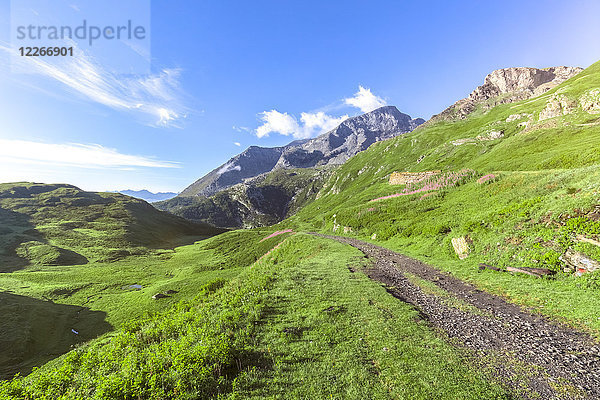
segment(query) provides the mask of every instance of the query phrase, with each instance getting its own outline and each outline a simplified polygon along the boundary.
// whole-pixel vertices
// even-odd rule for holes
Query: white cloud
[[[249,128],[244,126],[239,126],[239,127],[234,125],[232,128],[234,130],[238,132],[252,132],[252,129]]]
[[[241,171],[242,167],[238,165],[236,166],[232,163],[227,163],[216,172],[220,175],[233,170],[237,171]]]
[[[301,113],[300,122],[293,116],[286,113],[282,113],[276,110],[272,110],[260,113],[263,124],[256,129],[256,135],[260,138],[268,136],[271,133],[277,133],[286,136],[292,136],[297,139],[303,139],[313,137],[326,132],[334,128],[344,121],[349,116],[345,115],[340,117],[333,117],[322,112],[312,113]]]
[[[304,129],[310,132],[324,133],[333,129],[343,122],[344,120],[348,118],[348,115],[344,115],[338,118],[328,115],[323,112],[319,112],[315,113],[301,113],[301,120],[304,125]],[[312,135],[306,136],[311,138]]]
[[[237,142],[232,143],[236,146],[241,147],[241,143]]]
[[[130,167],[163,168],[180,168],[178,164],[174,162],[156,160],[150,157],[125,154],[121,153],[114,149],[108,148],[95,144],[79,144],[75,143],[65,144],[54,144],[29,141],[0,139],[0,167],[15,168],[13,164],[26,164],[30,166],[34,164],[61,166],[69,166],[83,168],[117,168],[122,169]]]
[[[270,111],[265,111],[260,114],[263,125],[259,126],[256,131],[256,135],[260,138],[268,136],[272,131],[286,136],[291,135],[300,130],[298,123],[295,118],[287,113],[281,113],[275,109]]]
[[[13,68],[31,73],[36,73],[64,85],[69,91],[74,92],[91,101],[96,102],[117,110],[128,112],[151,119],[150,123],[156,126],[172,126],[186,116],[186,109],[180,101],[182,96],[179,81],[181,71],[177,69],[164,69],[160,73],[147,76],[119,76],[106,69],[83,51],[76,49],[77,57],[60,57],[60,64],[55,64],[54,58],[36,57],[13,57],[17,65],[13,64]],[[0,44],[0,50],[10,52],[15,51]]]
[[[334,105],[330,105],[316,112],[304,112],[300,114],[300,121],[294,116],[287,113],[282,113],[274,109],[270,111],[265,111],[259,114],[262,124],[254,131],[258,138],[268,137],[270,133],[277,133],[286,136],[292,136],[297,139],[302,139],[314,137],[333,129],[343,122],[348,116],[335,117],[325,113],[332,110],[351,106],[359,109],[363,112],[369,112],[386,105],[386,101],[372,93],[370,89],[359,86],[359,91],[352,97],[344,99]],[[238,131],[247,130],[247,128],[234,126],[233,128]]]
[[[370,89],[359,86],[359,90],[353,97],[344,99],[344,103],[351,106],[358,108],[363,112],[369,112],[386,105],[386,101],[379,97],[373,94]]]

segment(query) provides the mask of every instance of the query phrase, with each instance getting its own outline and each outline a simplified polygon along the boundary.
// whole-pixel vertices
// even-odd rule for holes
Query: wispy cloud
[[[234,130],[238,132],[252,132],[252,129],[248,127],[242,126],[235,126],[235,125],[231,128]]]
[[[13,57],[13,67],[31,73],[36,73],[61,84],[69,91],[77,93],[87,100],[98,103],[114,109],[135,114],[145,119],[149,124],[157,126],[176,126],[186,115],[188,110],[181,101],[182,93],[179,82],[181,71],[177,69],[164,69],[159,73],[146,76],[121,76],[106,69],[91,56],[76,48],[77,57],[61,57],[60,63],[55,64],[54,58],[36,57]],[[0,50],[10,53],[16,50],[0,44]]]
[[[352,97],[344,99],[344,103],[351,106],[358,108],[363,112],[369,112],[374,110],[387,104],[385,100],[373,94],[369,88],[364,88],[363,86],[359,86],[359,91]]]
[[[233,163],[227,163],[216,172],[220,175],[221,175],[230,171],[241,171],[242,169],[242,167]]]
[[[112,168],[125,169],[134,167],[157,168],[180,168],[179,164],[175,162],[157,160],[151,157],[119,153],[116,149],[107,148],[97,144],[79,144],[75,143],[63,144],[57,144],[18,140],[0,139],[0,165],[4,164],[13,167],[15,163],[52,165],[59,166],[70,166],[82,168],[97,168],[101,169]]]
[[[238,147],[241,147],[241,143],[239,142],[234,142],[233,144]]]
[[[260,138],[268,136],[271,133],[276,133],[287,136],[291,136],[297,139],[303,139],[313,137],[326,132],[334,128],[348,118],[348,114],[340,117],[335,117],[328,115],[323,112],[311,113],[301,113],[300,122],[293,116],[287,113],[282,113],[276,110],[262,112],[260,115],[263,124],[256,129],[256,135]]]

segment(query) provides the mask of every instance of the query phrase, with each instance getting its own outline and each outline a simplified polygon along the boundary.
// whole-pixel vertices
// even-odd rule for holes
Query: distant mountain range
[[[154,202],[167,200],[177,196],[177,193],[171,192],[162,192],[154,193],[147,190],[140,190],[138,191],[132,190],[117,191],[119,193],[150,202]]]
[[[347,119],[334,129],[315,138],[295,141],[285,146],[270,148],[252,146],[209,173],[192,184],[181,193],[179,197],[200,196],[210,196],[245,180],[278,169],[306,168],[329,165],[340,165],[359,152],[366,149],[375,142],[388,139],[411,131],[426,121],[420,118],[413,119],[408,115],[401,113],[395,106],[385,106],[368,113]]]

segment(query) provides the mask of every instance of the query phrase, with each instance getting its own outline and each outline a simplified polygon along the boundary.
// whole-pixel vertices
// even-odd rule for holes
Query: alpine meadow
[[[150,77],[108,75],[92,58],[80,58],[63,71],[41,57],[30,57],[42,72],[77,92],[74,96],[54,94],[50,102],[78,104],[82,95],[103,106],[82,105],[82,122],[93,133],[84,145],[59,135],[62,145],[51,145],[41,132],[39,142],[0,138],[0,162],[12,163],[10,177],[36,169],[42,178],[0,181],[0,400],[74,399],[186,399],[464,399],[600,399],[600,61],[587,66],[494,67],[474,78],[481,86],[460,89],[469,95],[426,119],[402,112],[412,100],[394,106],[362,84],[354,96],[331,102],[315,91],[311,111],[286,112],[267,103],[254,115],[258,128],[239,124],[237,113],[255,106],[240,101],[274,94],[244,85],[244,100],[234,88],[237,74],[249,85],[262,82],[263,73],[280,86],[302,76],[306,86],[297,100],[291,90],[277,100],[290,109],[315,86],[345,77],[341,69],[329,70],[334,51],[324,50],[308,64],[300,32],[317,47],[354,41],[370,64],[381,62],[376,53],[363,52],[362,42],[350,35],[346,10],[326,29],[318,15],[289,13],[267,22],[272,10],[243,8],[245,18],[256,18],[251,30],[235,12],[224,34],[210,16],[225,5],[198,5],[190,12],[153,3],[175,26],[167,26],[153,10],[153,57],[135,42],[120,43],[153,64]],[[177,65],[176,51],[163,53],[168,31],[180,33],[203,24],[214,43],[207,45],[194,30],[197,49],[223,63],[193,70],[198,81],[227,72],[219,87],[232,106],[186,98],[179,83],[186,67],[156,69],[156,54]],[[211,140],[190,138],[184,119],[207,119],[220,114],[233,129],[234,151],[217,153],[218,129]],[[251,55],[265,51],[257,44],[246,46],[238,59],[225,52],[230,40],[261,42],[260,24],[274,24],[289,36],[271,36],[282,66],[273,67]],[[110,136],[120,146],[128,135],[140,135],[129,155],[96,143],[120,123],[144,127]],[[463,78],[440,74],[435,84],[421,82],[424,92],[435,86],[441,97]],[[180,152],[211,163],[200,176],[191,175],[186,162],[176,161]],[[328,72],[327,80],[289,66],[290,60]],[[79,175],[103,183],[99,190],[78,183]],[[152,136],[164,131],[172,135],[156,145]],[[132,20],[150,36],[141,13]],[[399,18],[378,35],[396,33]],[[194,93],[213,93],[208,85],[194,87]],[[160,158],[146,155],[154,148],[163,148]],[[329,35],[316,38],[307,26]],[[304,17],[301,29],[291,22]],[[16,150],[32,148],[25,157]],[[26,90],[37,90],[33,79]],[[424,55],[414,49],[415,61]]]

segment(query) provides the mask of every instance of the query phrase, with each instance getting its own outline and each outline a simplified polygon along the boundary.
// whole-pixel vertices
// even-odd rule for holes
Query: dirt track
[[[523,399],[600,399],[600,346],[589,336],[541,316],[533,314],[496,296],[479,290],[473,286],[419,261],[384,248],[351,238],[314,234],[350,245],[362,251],[373,262],[366,272],[369,277],[384,284],[392,295],[415,306],[432,326],[441,330],[450,340],[475,352],[478,359],[491,366],[496,376]],[[437,286],[436,290],[428,290],[426,286],[418,283],[414,275]]]

